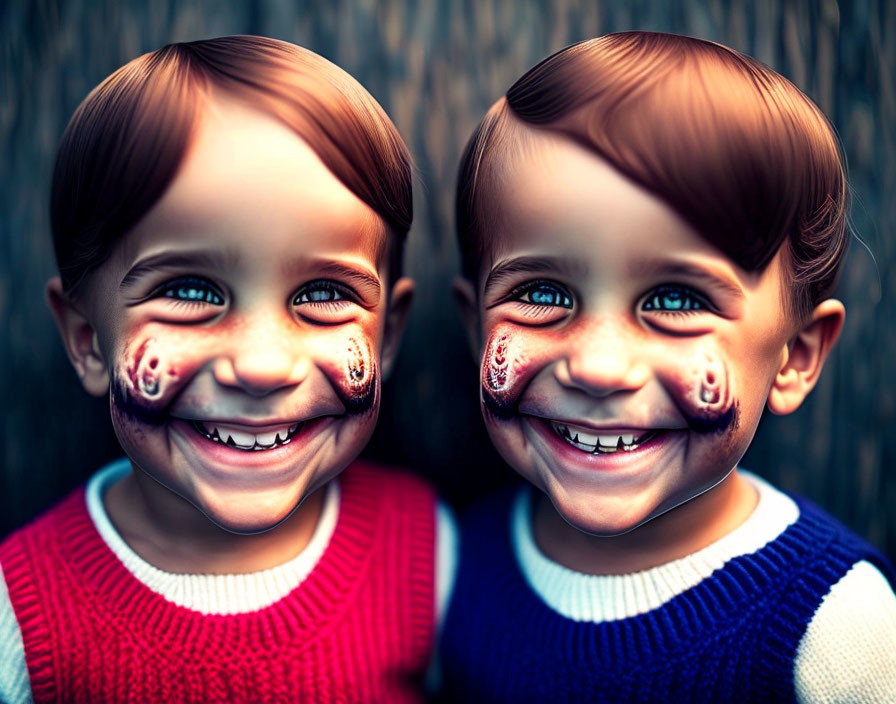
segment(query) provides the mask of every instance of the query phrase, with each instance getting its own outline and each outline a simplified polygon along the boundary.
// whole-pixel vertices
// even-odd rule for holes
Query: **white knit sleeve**
[[[24,647],[20,628],[15,615],[1,567],[0,568],[0,701],[4,704],[32,704],[32,697],[25,659]]]
[[[796,693],[800,704],[893,704],[896,700],[896,596],[882,573],[870,563],[862,561],[855,564],[845,576],[832,587],[817,610],[799,644],[794,673]]]

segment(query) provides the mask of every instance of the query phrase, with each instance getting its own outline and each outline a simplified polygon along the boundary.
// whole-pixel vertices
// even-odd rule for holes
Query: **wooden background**
[[[793,417],[765,417],[744,465],[784,487],[812,498],[895,558],[896,550],[896,440],[894,392],[896,349],[896,282],[891,274],[896,255],[896,0],[736,1],[479,0],[419,2],[359,0],[249,0],[134,3],[111,0],[7,0],[0,11],[0,142],[4,152],[0,165],[0,396],[5,404],[0,471],[0,536],[52,504],[105,461],[119,454],[104,402],[85,396],[69,366],[43,300],[42,287],[54,270],[48,222],[48,187],[57,140],[74,108],[93,86],[124,62],[166,43],[238,33],[264,34],[301,44],[327,57],[357,77],[384,106],[409,144],[417,164],[416,214],[406,258],[408,271],[419,283],[416,305],[396,372],[387,385],[379,429],[366,455],[411,466],[430,477],[458,507],[512,476],[489,447],[478,413],[476,371],[465,345],[448,287],[458,268],[452,221],[453,186],[459,151],[482,114],[523,71],[548,54],[578,40],[617,30],[638,29],[678,32],[716,40],[753,55],[789,77],[818,103],[836,126],[845,144],[854,192],[853,220],[867,247],[854,243],[839,293],[849,310],[845,332],[813,396]]]

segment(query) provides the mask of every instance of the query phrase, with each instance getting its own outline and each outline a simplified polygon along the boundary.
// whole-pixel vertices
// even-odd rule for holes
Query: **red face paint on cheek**
[[[341,352],[325,360],[322,365],[331,380],[348,414],[363,414],[369,412],[377,405],[379,384],[377,376],[376,363],[369,340],[362,334],[355,334],[350,336],[342,343]]]
[[[113,404],[120,415],[133,417],[145,423],[160,423],[165,419],[167,409],[181,385],[181,378],[177,371],[178,366],[169,360],[173,353],[155,338],[145,337],[136,343],[127,345],[121,360],[114,370],[111,391]]]
[[[692,429],[700,433],[716,433],[736,429],[738,423],[739,405],[731,390],[731,379],[723,359],[715,354],[704,350],[698,353],[693,362],[681,366],[671,371],[661,374],[661,378],[673,397],[679,409]]]
[[[518,401],[533,368],[528,354],[523,347],[521,337],[506,326],[500,326],[491,336],[486,346],[482,361],[481,376],[481,396],[483,408],[498,419],[507,419],[515,414]]]

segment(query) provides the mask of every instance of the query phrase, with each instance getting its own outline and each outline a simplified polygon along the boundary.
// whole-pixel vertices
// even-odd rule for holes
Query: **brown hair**
[[[818,108],[793,84],[760,62],[717,43],[682,36],[644,32],[628,32],[608,35],[573,45],[544,60],[519,79],[485,116],[466,147],[459,169],[456,212],[464,275],[474,280],[478,261],[490,250],[489,229],[494,223],[494,199],[483,193],[496,185],[500,168],[497,151],[512,142],[514,125],[521,122],[562,133],[595,152],[629,178],[668,203],[707,240],[747,271],[762,271],[784,242],[788,242],[792,312],[800,318],[834,289],[849,238],[846,220],[848,191],[842,156],[835,132]]]
[[[403,242],[412,221],[411,160],[402,139],[378,103],[348,74],[316,53],[285,42],[256,36],[237,36],[170,45],[131,61],[98,85],[77,108],[61,139],[52,182],[51,219],[55,250],[64,289],[72,293],[90,272],[105,261],[118,239],[142,218],[159,199],[173,179],[189,145],[202,94],[212,85],[251,102],[255,107],[279,118],[308,143],[330,171],[350,190],[382,217],[392,234],[384,233],[379,252],[388,252],[390,281],[399,276]]]

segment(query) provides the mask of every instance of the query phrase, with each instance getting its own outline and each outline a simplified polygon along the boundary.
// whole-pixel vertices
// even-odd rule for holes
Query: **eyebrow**
[[[564,258],[545,256],[523,256],[500,262],[491,269],[485,283],[483,295],[487,296],[491,289],[499,286],[517,274],[526,273],[558,273],[570,276],[575,276],[587,273],[587,267],[581,262]]]
[[[146,257],[136,262],[125,275],[119,285],[120,291],[132,286],[142,277],[162,269],[187,269],[199,267],[209,269],[234,269],[240,257],[236,252],[225,250],[220,250],[204,251],[170,252],[164,252]]]
[[[635,276],[640,275],[677,275],[696,280],[725,293],[737,300],[745,299],[746,295],[742,287],[728,275],[720,271],[709,270],[703,266],[682,262],[665,262],[659,261],[643,265],[639,264],[631,268],[630,273]]]

